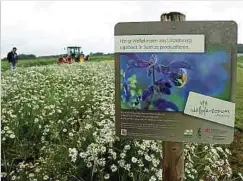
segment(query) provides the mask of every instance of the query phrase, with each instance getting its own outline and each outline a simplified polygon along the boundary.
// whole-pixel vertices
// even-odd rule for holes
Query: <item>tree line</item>
[[[238,44],[237,47],[237,52],[239,53],[243,53],[243,44]]]

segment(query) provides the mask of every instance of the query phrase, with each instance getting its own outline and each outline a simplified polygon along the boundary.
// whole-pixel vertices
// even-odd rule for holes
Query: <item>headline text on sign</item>
[[[172,53],[175,52],[202,53],[205,51],[205,36],[203,35],[124,35],[120,36],[115,36],[115,52],[117,53],[128,52],[168,52]]]

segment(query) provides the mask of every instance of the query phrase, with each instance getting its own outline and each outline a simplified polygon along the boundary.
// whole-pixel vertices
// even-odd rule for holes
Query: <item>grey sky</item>
[[[243,44],[243,20],[242,15],[243,5],[243,1],[100,1],[12,1],[1,2],[1,58],[5,57],[7,53],[15,45],[18,49],[18,53],[33,54],[38,56],[43,55],[51,55],[64,53],[64,47],[71,45],[77,45],[83,47],[84,53],[96,52],[100,51],[105,52],[113,52],[114,48],[113,42],[114,26],[117,22],[142,21],[158,21],[162,13],[173,11],[178,11],[185,14],[187,20],[235,20],[238,24],[238,42]]]

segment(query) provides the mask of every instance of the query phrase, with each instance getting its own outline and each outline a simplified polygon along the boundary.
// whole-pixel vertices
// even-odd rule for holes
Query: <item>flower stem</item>
[[[155,75],[154,66],[153,69],[153,85],[155,82]]]

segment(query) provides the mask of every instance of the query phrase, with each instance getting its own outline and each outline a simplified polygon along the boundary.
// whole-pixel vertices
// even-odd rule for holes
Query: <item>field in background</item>
[[[47,58],[43,59],[41,58],[37,58],[35,59],[23,60],[19,60],[18,67],[27,67],[38,66],[47,65],[56,64],[57,62],[57,58]],[[106,55],[104,56],[90,56],[88,61],[94,61],[96,62],[108,60],[114,60],[114,56],[110,55]],[[1,70],[4,71],[10,68],[7,61],[1,61]],[[242,54],[238,54],[238,60],[237,60],[239,64],[238,63],[238,67],[243,67],[243,53],[241,57],[240,55]]]
[[[46,59],[39,58],[35,58],[37,59],[20,60],[19,59],[18,67],[26,67],[39,66],[55,64],[57,63],[57,58],[44,58]],[[97,62],[98,61],[113,60],[113,56],[109,55],[104,55],[106,56],[90,56],[88,61],[93,61]],[[8,69],[9,69],[9,65],[7,61],[2,61],[1,64],[1,70],[4,71]]]

